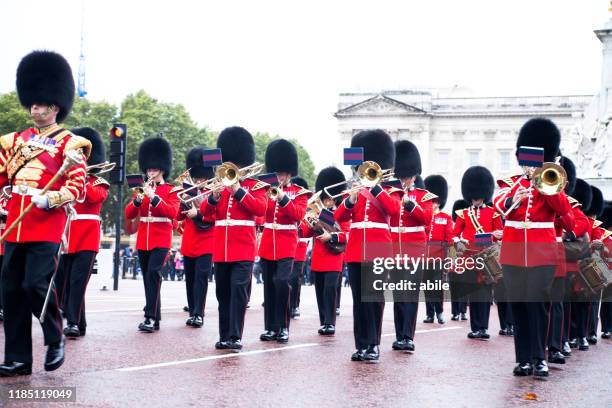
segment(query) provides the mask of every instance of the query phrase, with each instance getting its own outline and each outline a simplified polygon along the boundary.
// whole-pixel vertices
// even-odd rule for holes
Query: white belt
[[[564,242],[563,241],[563,238],[561,237],[556,237],[556,241],[560,243]]]
[[[266,228],[276,230],[297,230],[297,229],[296,225],[292,224],[284,224],[268,223],[264,223],[264,228]]]
[[[388,230],[389,228],[388,224],[384,223],[374,222],[368,221],[364,221],[362,222],[357,222],[351,223],[350,228],[351,229],[364,229],[368,228],[375,229],[383,229]]]
[[[390,231],[393,233],[408,233],[425,231],[425,227],[423,226],[415,226],[411,227],[390,227]]]
[[[513,221],[509,220],[505,222],[505,226],[520,229],[545,229],[554,228],[554,222],[543,222],[521,221]]]
[[[4,230],[2,229],[6,228],[6,224],[4,223],[0,223],[0,230]]]
[[[172,221],[168,218],[162,217],[141,217],[140,220],[140,222],[156,223],[166,222],[170,222]]]
[[[215,221],[215,226],[255,226],[255,221],[251,220],[239,220],[229,219],[225,219],[223,220],[219,220]]]
[[[75,220],[91,220],[100,221],[100,217],[99,215],[91,214],[78,214],[72,217],[73,222]]]
[[[12,192],[18,194],[25,196],[31,196],[38,195],[43,191],[40,189],[25,185],[13,185],[12,188]]]
[[[311,238],[301,238],[300,237],[299,242],[305,243],[309,243],[310,239]]]

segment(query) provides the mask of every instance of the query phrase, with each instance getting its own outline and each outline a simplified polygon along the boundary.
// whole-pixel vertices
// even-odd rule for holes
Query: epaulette
[[[71,136],[64,146],[64,151],[67,151],[81,149],[83,154],[87,160],[89,157],[91,152],[92,146],[90,141],[82,137],[73,134],[67,130],[63,131],[57,136],[53,139],[59,140],[63,138],[68,135]]]
[[[398,192],[403,192],[404,190],[400,188],[392,187],[388,187],[387,193],[390,194],[392,194]]]
[[[250,189],[253,191],[258,190],[264,188],[266,188],[270,186],[271,185],[262,181],[257,181],[255,185]]]
[[[568,196],[568,200],[572,208],[580,207],[581,205],[581,203],[577,200],[570,196]]]
[[[513,187],[515,185],[516,179],[522,177],[519,175],[514,175],[516,176],[505,177],[497,180],[497,183],[499,187],[503,187],[505,185],[509,187]]]
[[[430,192],[428,192],[422,197],[421,202],[423,202],[428,201],[433,199],[438,198],[438,196]]]
[[[101,185],[105,185],[110,186],[110,183],[105,179],[99,176],[95,176],[96,178],[92,185],[94,186]]]
[[[462,219],[464,219],[463,209],[459,210],[457,210],[456,209],[455,214]]]
[[[601,240],[603,241],[609,237],[612,236],[612,231],[606,229],[603,234]]]
[[[16,132],[12,132],[4,135],[0,137],[0,144],[2,148],[2,149],[7,150],[13,147],[15,137],[17,134]]]
[[[307,189],[303,188],[302,188],[296,193],[295,197],[306,194],[313,194],[313,192]]]
[[[602,224],[603,224],[603,222],[599,220],[595,220],[597,219],[593,220],[593,228],[597,228],[598,227]]]

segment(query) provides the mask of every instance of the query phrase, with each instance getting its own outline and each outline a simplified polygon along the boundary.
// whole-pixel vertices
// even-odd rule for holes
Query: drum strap
[[[468,211],[468,215],[472,223],[475,228],[477,233],[485,233],[483,226],[482,226],[477,217],[473,206],[471,206]]]

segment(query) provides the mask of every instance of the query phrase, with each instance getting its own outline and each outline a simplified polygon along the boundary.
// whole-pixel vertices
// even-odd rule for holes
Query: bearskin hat
[[[189,173],[192,178],[201,179],[209,179],[214,176],[214,172],[212,166],[203,166],[203,155],[206,149],[202,146],[198,146],[191,149],[187,154],[185,158],[186,168],[189,169]]]
[[[145,174],[148,169],[159,169],[163,171],[165,180],[171,176],[172,166],[172,152],[171,147],[168,141],[160,137],[152,137],[143,140],[139,147],[138,154],[138,161],[141,172]]]
[[[252,135],[245,129],[241,127],[236,126],[226,128],[219,134],[216,147],[222,149],[222,157],[224,161],[228,161],[233,163],[240,167],[245,167],[254,163],[256,156],[255,144]]]
[[[21,105],[28,109],[34,104],[42,104],[55,105],[60,109],[56,119],[58,123],[63,122],[70,112],[72,107],[75,95],[75,84],[70,66],[64,57],[52,51],[37,50],[32,52],[24,57],[17,68],[16,83],[17,92]]]
[[[422,189],[426,189],[425,184],[423,178],[422,179],[421,175],[417,175],[414,182],[414,187]]]
[[[302,177],[298,176],[294,177],[292,177],[291,182],[292,183],[303,188],[308,190],[309,188],[307,181]]]
[[[323,191],[325,187],[342,182],[346,181],[345,176],[342,171],[335,167],[331,166],[325,168],[320,171],[316,179],[315,183],[315,187],[316,191],[322,191],[321,196],[321,200],[329,197],[330,196]],[[328,190],[332,195],[338,194],[346,189],[346,184],[340,184],[341,185],[333,187]]]
[[[84,138],[90,141],[92,148],[89,156],[87,161],[87,165],[90,166],[100,164],[106,161],[105,146],[103,141],[99,133],[95,130],[91,128],[87,127],[83,127],[79,128],[75,128],[71,129],[71,132],[76,135]]]
[[[284,139],[275,139],[267,146],[265,154],[265,163],[267,171],[276,173],[281,172],[285,172],[294,175],[298,175],[298,157],[296,148],[292,143]]]
[[[462,178],[461,187],[462,194],[465,200],[469,202],[473,199],[484,199],[485,203],[491,201],[495,186],[495,181],[491,173],[487,168],[480,166],[472,166],[466,170]]]
[[[395,141],[395,166],[394,173],[397,178],[411,177],[413,176],[420,175],[422,171],[421,160],[419,152],[416,146],[411,141],[406,140]]]
[[[562,156],[560,162],[560,164],[564,169],[566,171],[568,184],[565,189],[565,193],[571,196],[573,192],[576,185],[576,176],[577,178],[576,169],[574,164],[568,157]]]
[[[593,195],[590,187],[588,183],[586,183],[583,179],[577,178],[576,181],[574,190],[572,196],[575,199],[580,203],[582,207],[582,211],[586,213],[591,205]]]
[[[540,147],[544,149],[544,162],[555,162],[556,157],[559,156],[559,150],[561,139],[560,131],[557,127],[551,120],[544,118],[532,118],[525,123],[520,130],[516,145],[517,148],[516,153],[518,156],[518,148],[522,146]]]
[[[442,209],[445,205],[447,200],[448,194],[448,186],[447,182],[443,176],[439,175],[431,175],[424,179],[425,188],[432,193],[438,196],[437,200],[439,204],[439,208]]]
[[[470,207],[471,204],[467,201],[463,199],[459,199],[454,202],[451,215],[453,221],[456,221],[457,216],[456,211],[464,209]]]
[[[604,209],[604,200],[603,195],[600,189],[592,185],[591,186],[592,196],[591,205],[585,213],[596,218],[600,217]]]
[[[602,227],[608,229],[612,228],[612,201],[606,201],[605,203],[603,212],[599,219],[602,221]]]
[[[393,168],[395,160],[395,151],[392,139],[387,133],[379,129],[361,131],[353,136],[350,147],[364,147],[364,161],[375,161],[383,170]]]

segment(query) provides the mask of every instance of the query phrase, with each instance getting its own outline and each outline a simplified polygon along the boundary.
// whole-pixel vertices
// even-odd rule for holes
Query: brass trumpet
[[[151,183],[153,179],[153,177],[149,177],[146,181],[143,186],[141,186],[133,187],[132,189],[136,194],[138,199],[141,201],[144,199],[144,187]]]
[[[86,167],[87,173],[92,173],[100,175],[111,171],[115,168],[116,164],[117,163],[111,162],[113,163],[106,161],[105,162],[94,165],[88,166]]]
[[[333,199],[348,194],[359,191],[365,188],[373,187],[383,181],[390,179],[394,176],[392,169],[381,169],[380,165],[373,161],[364,161],[357,169],[356,175],[353,179],[327,186],[323,190]],[[329,193],[328,189],[344,184],[352,183],[354,183],[352,187],[334,195]]]
[[[542,167],[535,170],[532,177],[532,185],[543,195],[555,195],[560,193],[564,188],[567,178],[566,170],[561,166],[551,162],[546,162]]]

